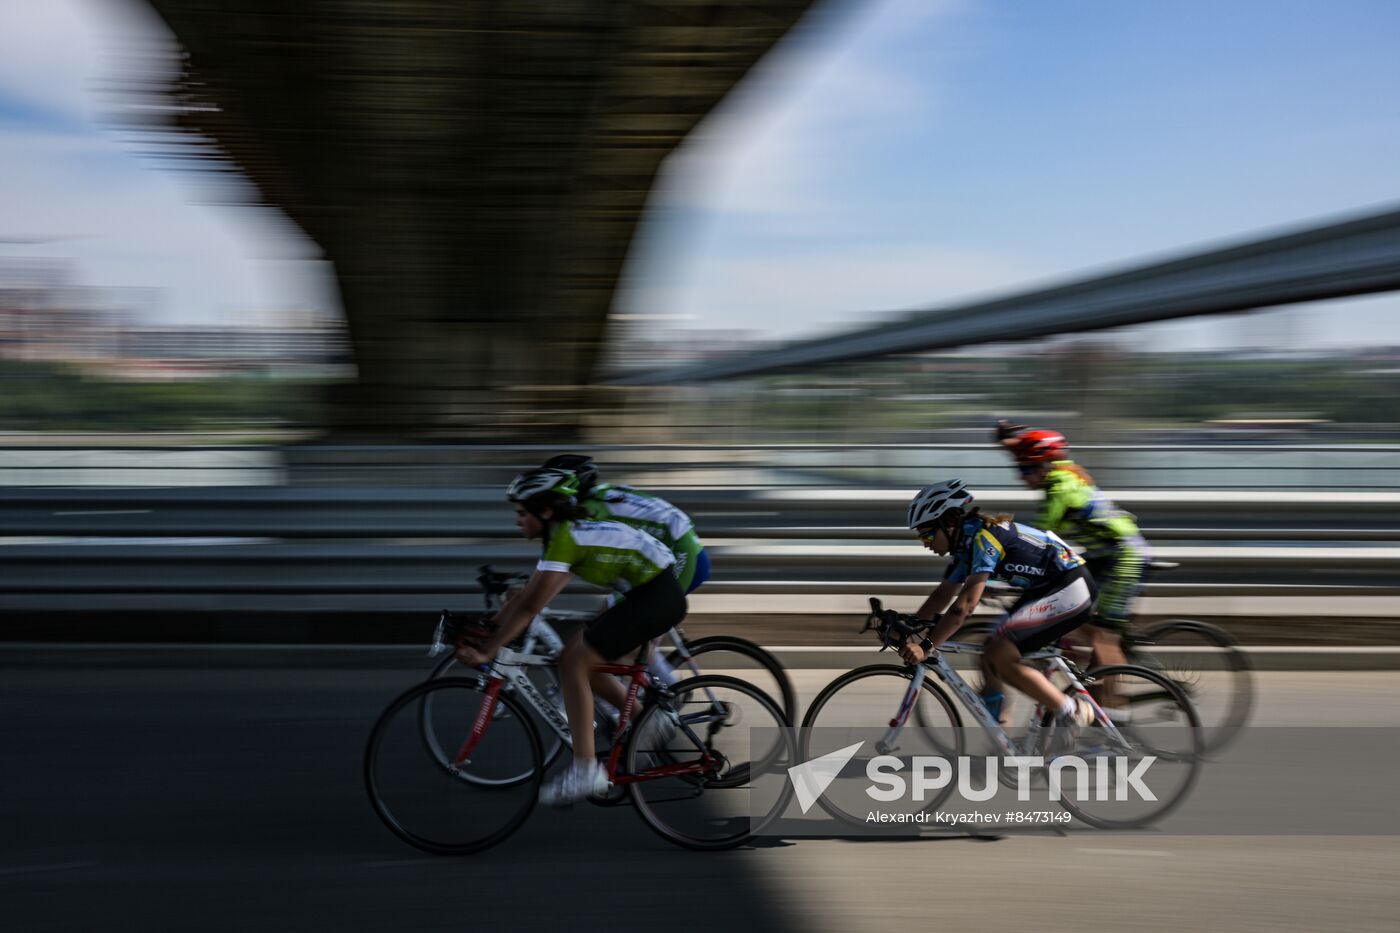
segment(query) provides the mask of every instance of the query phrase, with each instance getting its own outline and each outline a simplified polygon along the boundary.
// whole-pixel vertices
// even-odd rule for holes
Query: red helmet
[[[1038,429],[1024,432],[1006,442],[1007,446],[1017,462],[1023,464],[1048,462],[1067,458],[1068,450],[1065,438],[1059,432]]]

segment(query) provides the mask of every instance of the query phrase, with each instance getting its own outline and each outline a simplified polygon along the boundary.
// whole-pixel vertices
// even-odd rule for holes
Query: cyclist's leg
[[[657,680],[668,685],[676,683],[678,679],[674,670],[665,658],[659,646],[651,652],[648,663],[648,671]],[[709,579],[711,567],[708,551],[702,548],[694,557],[694,572],[685,592],[687,597],[694,592]],[[680,640],[678,635],[676,640],[679,647]]]
[[[984,645],[983,653],[978,657],[982,681],[980,691],[983,702],[1003,726],[1007,725],[1005,710],[1004,684],[987,652],[987,645]],[[997,628],[1009,618],[1009,613],[998,619]]]
[[[581,643],[589,649],[591,661],[585,672],[593,677],[593,685],[603,699],[619,709],[625,704],[626,690],[617,678],[596,673],[591,669],[602,663],[623,659],[682,620],[685,612],[685,599],[675,578],[667,572],[626,594],[626,598],[615,602],[589,624],[581,636]],[[576,758],[584,758],[576,743]]]
[[[593,731],[593,693],[590,682],[594,667],[606,660],[585,641],[583,633],[577,633],[567,643],[559,659],[559,672],[566,714],[569,723],[574,760],[592,762],[596,755]]]
[[[1150,561],[1150,553],[1145,542],[1140,539],[1126,542],[1114,553],[1090,562],[1090,571],[1099,587],[1092,624],[1089,629],[1090,642],[1093,647],[1091,666],[1110,664],[1119,665],[1127,663],[1122,647],[1122,639],[1136,599],[1141,590]]]
[[[1067,698],[1039,671],[1020,663],[1021,656],[1044,647],[1087,622],[1092,614],[1095,591],[1086,572],[1079,572],[1059,588],[1049,593],[1031,594],[1022,598],[988,642],[984,653],[994,671],[1006,682],[1050,709],[1065,711]]]
[[[627,689],[617,676],[592,671],[589,676],[590,685],[595,696],[619,712],[625,703]],[[605,663],[598,660],[595,664]]]

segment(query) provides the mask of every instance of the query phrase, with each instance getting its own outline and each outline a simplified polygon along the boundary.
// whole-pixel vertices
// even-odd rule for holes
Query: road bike
[[[781,662],[771,653],[752,641],[729,635],[715,635],[688,640],[681,625],[665,634],[670,647],[653,653],[651,670],[669,682],[706,672],[742,671],[742,678],[767,692],[792,723],[796,722],[797,700],[791,680]],[[592,619],[597,612],[546,609],[534,618],[522,637],[531,649],[557,655],[562,650],[563,640],[558,633],[558,626],[583,623]],[[485,612],[492,613],[498,609],[502,598],[511,588],[522,585],[528,580],[528,575],[497,571],[490,565],[483,565],[477,578],[483,594]],[[435,677],[456,673],[454,659],[449,655],[438,662],[430,676]],[[543,684],[546,693],[558,695],[557,680],[553,685]],[[540,668],[537,673],[546,678],[553,676],[554,668]]]
[[[539,689],[534,669],[555,666],[558,657],[549,653],[528,653],[507,647],[472,676],[434,677],[406,691],[388,705],[371,731],[364,757],[364,778],[374,812],[399,838],[423,850],[440,854],[469,854],[497,844],[519,829],[533,809],[547,768],[538,721],[563,745],[570,745],[569,725],[563,711]],[[647,672],[648,643],[640,649],[633,663],[599,665],[596,671],[626,678],[628,689],[604,761],[611,787],[627,794],[641,819],[663,838],[690,849],[721,849],[741,846],[781,814],[789,795],[780,793],[762,813],[752,814],[749,775],[792,765],[797,744],[781,710],[767,694],[745,681],[723,675],[700,675],[670,685]],[[451,628],[434,636],[457,640]]]
[[[1192,702],[1201,720],[1205,753],[1217,753],[1237,737],[1250,718],[1254,702],[1253,665],[1238,643],[1224,628],[1201,621],[1175,618],[1167,619],[1138,631],[1130,624],[1121,641],[1127,663],[1152,669],[1171,678]],[[996,622],[976,621],[964,626],[955,636],[962,642],[983,642],[996,627]],[[1004,611],[1014,602],[1015,591],[989,586],[984,594],[983,603]],[[1153,575],[1178,567],[1177,563],[1153,561],[1148,571]],[[1077,641],[1072,633],[1069,643]]]
[[[1175,682],[1160,672],[1134,665],[1114,665],[1083,672],[1056,645],[1026,654],[1021,660],[1061,683],[1066,693],[1086,700],[1094,711],[1094,721],[1083,728],[1059,725],[1053,712],[1036,703],[1023,729],[1012,734],[993,716],[979,695],[950,662],[949,656],[980,656],[981,644],[951,641],[937,647],[924,662],[914,665],[874,664],[849,671],[829,683],[810,704],[800,731],[802,760],[808,761],[850,746],[852,738],[875,736],[870,753],[908,758],[924,752],[952,761],[969,755],[968,743],[979,734],[965,729],[953,693],[989,742],[991,755],[1039,758],[1044,764],[1032,772],[1043,787],[1055,760],[1070,755],[1119,771],[1151,757],[1162,781],[1154,786],[1157,798],[1131,807],[1113,803],[1100,807],[1067,787],[1058,805],[1090,826],[1118,829],[1147,825],[1167,815],[1184,801],[1200,775],[1203,747],[1199,719],[1190,701]],[[864,631],[875,631],[884,648],[896,648],[934,623],[886,610],[873,598]],[[868,823],[870,799],[851,784],[852,794],[829,791],[818,799],[823,808],[839,819],[858,824]],[[934,795],[908,802],[915,812],[933,814],[955,789],[951,782]],[[872,755],[851,758],[841,773],[863,774]],[[1110,683],[1112,688],[1102,705],[1093,695]],[[1009,787],[1014,776],[1002,769],[996,779]],[[1074,771],[1068,780],[1088,783],[1089,779]]]

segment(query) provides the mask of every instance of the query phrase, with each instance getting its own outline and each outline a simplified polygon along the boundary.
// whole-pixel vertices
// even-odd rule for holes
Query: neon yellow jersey
[[[1118,549],[1126,542],[1141,538],[1141,533],[1133,515],[1120,509],[1094,485],[1086,481],[1076,471],[1066,468],[1074,465],[1071,461],[1055,461],[1040,486],[1046,495],[1033,525],[1051,531],[1084,548],[1087,554],[1094,555]]]

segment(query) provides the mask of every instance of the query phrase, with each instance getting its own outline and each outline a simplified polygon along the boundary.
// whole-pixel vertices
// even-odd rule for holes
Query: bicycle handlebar
[[[491,596],[504,594],[513,586],[527,582],[529,578],[528,574],[496,571],[491,564],[480,566],[477,580],[486,595]]]
[[[876,631],[882,643],[881,651],[891,647],[896,649],[906,643],[910,637],[927,630],[933,623],[929,620],[884,609],[880,600],[873,597],[870,600],[871,610],[861,631]]]

